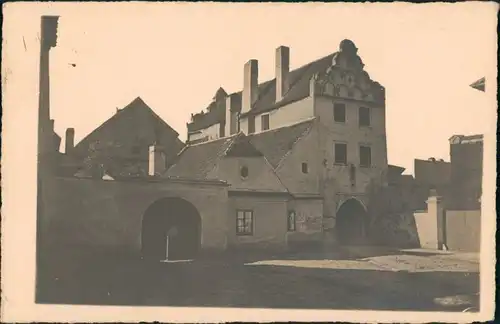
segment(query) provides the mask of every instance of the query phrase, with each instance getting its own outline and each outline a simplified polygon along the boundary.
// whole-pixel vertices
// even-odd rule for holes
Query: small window
[[[243,165],[240,169],[240,174],[242,178],[247,178],[249,174],[249,172],[248,167],[244,166]]]
[[[367,146],[360,146],[360,166],[363,167],[370,167],[371,165],[371,147]]]
[[[236,227],[236,231],[237,235],[253,235],[253,211],[249,210],[238,210],[237,213]]]
[[[345,104],[337,103],[335,103],[334,106],[334,121],[337,122],[345,123],[346,119],[346,109]]]
[[[296,230],[296,215],[295,211],[289,211],[288,214],[287,227],[289,232],[292,232]]]
[[[308,172],[308,164],[306,163],[302,163],[301,168],[302,166],[302,173],[307,174]]]
[[[334,153],[335,157],[334,158],[335,164],[339,164],[346,165],[347,163],[347,144],[343,143],[336,143],[334,147],[335,152]]]
[[[364,127],[369,127],[371,124],[370,108],[362,107],[360,107],[359,110],[359,126]]]
[[[261,116],[261,127],[262,131],[268,130],[270,128],[269,123],[269,114],[266,114]]]
[[[253,116],[249,116],[248,119],[248,132],[249,134],[253,134],[255,131],[255,117]]]

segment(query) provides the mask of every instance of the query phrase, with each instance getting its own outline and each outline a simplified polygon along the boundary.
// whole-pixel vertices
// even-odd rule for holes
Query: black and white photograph
[[[2,72],[3,105],[2,178],[2,315],[29,319],[15,298],[22,297],[35,307],[57,307],[66,311],[62,321],[85,321],[70,310],[75,306],[92,306],[96,321],[125,321],[119,310],[132,314],[137,310],[135,321],[161,320],[162,309],[176,309],[178,319],[187,322],[259,321],[259,311],[281,311],[274,321],[314,321],[313,311],[333,311],[322,319],[367,322],[379,312],[394,313],[391,322],[427,322],[453,318],[469,321],[492,320],[494,305],[495,198],[496,100],[496,34],[498,5],[492,2],[434,3],[170,3],[166,2],[66,3],[12,3],[4,5]],[[112,306],[116,315],[96,317]],[[217,309],[220,313],[206,318],[203,313]],[[312,311],[298,318],[295,310]],[[33,314],[30,321],[42,321]]]

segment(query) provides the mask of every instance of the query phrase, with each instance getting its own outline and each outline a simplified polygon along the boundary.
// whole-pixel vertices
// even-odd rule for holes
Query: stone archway
[[[143,216],[141,236],[141,245],[142,255],[144,259],[155,261],[166,260],[184,260],[194,258],[201,246],[201,218],[197,209],[189,202],[183,199],[175,197],[159,199],[149,206]]]
[[[363,244],[366,239],[366,234],[369,221],[367,211],[360,201],[354,198],[350,198],[343,202],[336,214],[336,225],[335,225],[338,242],[342,245],[356,245]]]

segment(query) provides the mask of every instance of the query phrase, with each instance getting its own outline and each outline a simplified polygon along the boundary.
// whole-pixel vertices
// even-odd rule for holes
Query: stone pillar
[[[431,219],[435,220],[436,236],[436,244],[435,248],[439,250],[443,250],[445,243],[445,210],[443,202],[442,197],[438,196],[434,189],[432,190],[430,195],[427,201],[427,210],[428,215]]]

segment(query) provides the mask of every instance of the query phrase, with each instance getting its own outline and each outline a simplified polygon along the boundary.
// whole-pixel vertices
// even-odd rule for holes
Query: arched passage
[[[339,243],[343,245],[351,245],[362,244],[365,240],[368,221],[368,216],[365,208],[357,199],[351,198],[343,203],[337,211],[336,222],[336,232]]]
[[[196,208],[192,204],[185,200],[180,198],[164,198],[155,202],[149,206],[143,216],[141,239],[143,258],[150,260],[164,260],[168,257],[169,260],[192,259],[200,249],[201,243],[201,218]]]

